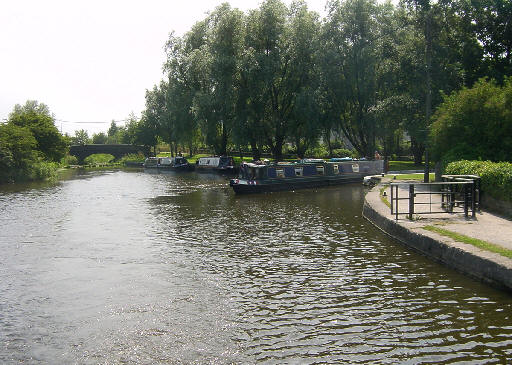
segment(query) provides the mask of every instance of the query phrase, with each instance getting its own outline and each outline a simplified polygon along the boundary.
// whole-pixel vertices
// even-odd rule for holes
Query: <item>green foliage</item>
[[[501,2],[470,2],[463,0],[451,0],[442,2],[406,0],[397,4],[372,0],[332,0],[327,3],[327,16],[320,20],[317,14],[308,10],[305,1],[295,1],[288,5],[283,0],[264,0],[258,8],[244,13],[224,3],[195,24],[183,37],[170,36],[165,48],[167,57],[164,80],[146,93],[146,108],[139,123],[119,129],[113,122],[108,134],[110,143],[134,143],[137,128],[143,130],[144,145],[155,146],[158,138],[168,144],[172,155],[186,148],[192,153],[200,145],[205,145],[220,155],[228,149],[251,151],[255,159],[259,159],[263,151],[270,151],[278,160],[290,143],[298,156],[307,154],[323,139],[330,151],[343,146],[332,146],[332,139],[342,135],[351,142],[360,156],[372,156],[377,145],[384,155],[412,153],[417,164],[421,164],[426,145],[434,153],[437,148],[430,148],[428,134],[432,113],[443,100],[443,92],[448,94],[464,85],[470,86],[481,76],[495,76],[500,83],[510,72],[510,29],[503,25],[511,7]],[[468,141],[466,146],[458,146],[451,154],[467,153],[474,141]],[[410,142],[403,144],[405,132]]]
[[[37,142],[28,128],[19,126],[11,123],[0,125],[0,183],[13,182],[22,179],[25,175],[27,180],[31,178],[29,176],[30,166],[38,162]]]
[[[76,165],[78,165],[78,158],[75,156],[71,155],[67,155],[61,160],[61,164],[65,166]]]
[[[108,139],[108,136],[103,132],[99,132],[101,133],[97,133],[93,134],[92,139],[92,143],[95,144],[106,144]]]
[[[512,163],[504,162],[496,163],[489,161],[474,161],[460,160],[462,161],[452,162],[447,165],[445,172],[446,174],[461,175],[478,175],[481,177],[482,191],[497,199],[512,201]]]
[[[334,149],[331,157],[339,157],[337,158],[348,157],[357,158],[358,156],[357,151],[344,148],[337,148],[339,149]]]
[[[84,163],[90,165],[102,164],[106,164],[112,162],[115,158],[113,155],[109,154],[92,154],[84,159]]]
[[[77,145],[85,145],[90,143],[90,139],[86,130],[82,129],[80,130],[76,130],[75,132],[75,136],[71,138],[72,144]]]
[[[499,161],[512,161],[512,78],[507,78],[502,88],[493,81],[480,80],[471,88],[465,88],[446,97],[444,101],[435,114],[431,130],[431,139],[435,158],[446,163],[462,159],[467,159]]]
[[[303,157],[325,158],[329,157],[329,153],[327,149],[324,145],[320,145],[308,149]],[[302,156],[298,156],[299,158]]]
[[[42,153],[45,159],[56,162],[60,160],[67,152],[67,146],[66,139],[60,133],[54,123],[54,118],[50,113],[48,107],[44,104],[29,100],[23,106],[19,105],[15,106],[13,111],[9,116],[8,123],[20,127],[28,129],[35,139],[37,143],[36,149]]]
[[[125,143],[124,140],[124,136],[127,130],[123,127],[117,126],[116,122],[112,121],[108,131],[107,134],[107,144],[120,144]]]
[[[42,161],[38,161],[30,166],[28,177],[29,181],[30,180],[56,179],[57,175],[57,171],[59,167],[59,164],[55,162]]]
[[[120,163],[123,164],[127,162],[144,162],[145,158],[144,154],[143,154],[139,152],[138,154],[129,154],[125,155],[120,159],[119,160]]]

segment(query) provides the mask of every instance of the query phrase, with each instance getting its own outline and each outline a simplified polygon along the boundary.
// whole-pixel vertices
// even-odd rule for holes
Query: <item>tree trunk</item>
[[[252,155],[254,161],[257,161],[261,159],[261,154],[259,149],[255,141],[253,140],[250,141]]]
[[[416,165],[421,165],[425,148],[424,147],[422,143],[420,143],[414,139],[411,139],[411,152],[413,153],[415,166]]]
[[[276,162],[282,160],[282,150],[284,139],[283,137],[278,137],[277,139],[276,137],[276,142],[273,148],[273,155]]]
[[[220,155],[227,155],[227,133],[223,122],[222,127],[222,134]]]

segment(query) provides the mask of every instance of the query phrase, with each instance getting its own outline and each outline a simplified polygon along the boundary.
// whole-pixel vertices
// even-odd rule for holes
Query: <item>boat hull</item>
[[[145,171],[146,170],[153,171],[168,171],[183,172],[187,172],[195,170],[193,165],[182,165],[180,166],[144,166]]]
[[[195,171],[199,173],[213,173],[218,174],[233,175],[237,173],[237,170],[234,168],[229,168],[209,167],[196,166]]]
[[[348,174],[343,176],[329,177],[296,178],[283,180],[272,179],[257,181],[248,181],[247,184],[237,179],[231,179],[230,184],[236,194],[247,194],[269,192],[288,191],[292,190],[314,188],[338,185],[352,183],[362,182],[364,177],[363,175],[355,174]]]

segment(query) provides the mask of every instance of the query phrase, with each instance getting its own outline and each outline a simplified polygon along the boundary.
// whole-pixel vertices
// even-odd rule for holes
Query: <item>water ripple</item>
[[[154,363],[158,364],[205,363],[352,363],[412,364],[438,362],[507,363],[512,357],[511,297],[482,285],[431,262],[386,237],[360,217],[363,189],[358,185],[335,188],[235,197],[223,177],[191,174],[155,174],[110,172],[64,182],[52,187],[0,193],[0,250],[0,363]]]

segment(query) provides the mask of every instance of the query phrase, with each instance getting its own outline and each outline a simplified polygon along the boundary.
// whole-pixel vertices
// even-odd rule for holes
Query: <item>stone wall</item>
[[[429,257],[458,271],[492,286],[512,292],[512,269],[488,257],[486,257],[487,253],[477,252],[478,250],[472,246],[467,250],[455,244],[449,244],[440,236],[427,231],[423,234],[411,230],[403,226],[391,219],[382,215],[365,199],[363,210],[363,216],[387,234],[398,240],[407,246],[412,248]]]

